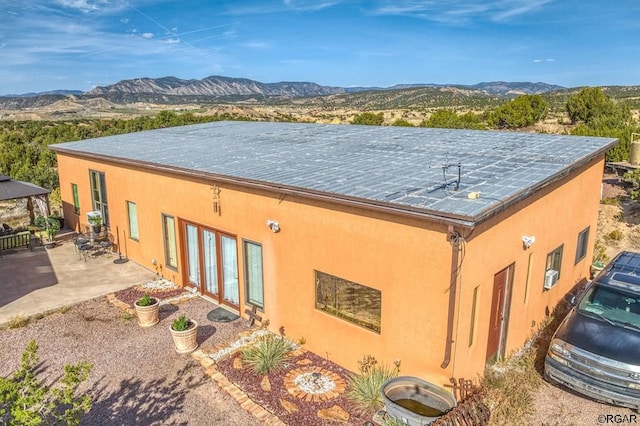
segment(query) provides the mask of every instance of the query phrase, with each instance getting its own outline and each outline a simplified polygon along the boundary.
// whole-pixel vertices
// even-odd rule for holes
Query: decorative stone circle
[[[294,380],[296,386],[305,392],[312,394],[321,394],[329,391],[335,389],[335,382],[327,376],[317,372],[309,372],[307,373],[303,373],[297,376]]]
[[[337,397],[345,391],[346,383],[344,379],[335,373],[316,366],[311,366],[307,367],[297,368],[288,372],[284,379],[285,386],[290,394],[304,401],[311,402],[317,402],[326,401]]]

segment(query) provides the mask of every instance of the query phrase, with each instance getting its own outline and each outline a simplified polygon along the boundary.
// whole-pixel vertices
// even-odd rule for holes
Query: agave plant
[[[347,381],[350,389],[347,393],[347,397],[354,403],[363,414],[372,415],[380,410],[384,407],[384,402],[382,396],[382,388],[385,382],[398,376],[401,361],[397,360],[392,367],[378,363],[374,357],[367,355],[359,363],[359,374],[352,374]]]
[[[292,343],[283,337],[278,337],[272,334],[268,334],[249,347],[243,350],[242,355],[242,359],[255,374],[267,374],[272,371],[277,371],[283,368],[286,364],[290,357],[290,353],[293,348]]]

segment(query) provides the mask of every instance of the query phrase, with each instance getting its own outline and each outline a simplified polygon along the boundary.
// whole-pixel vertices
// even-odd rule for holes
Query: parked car
[[[640,406],[640,253],[622,252],[613,259],[594,279],[580,296],[568,295],[566,300],[574,306],[556,332],[551,342],[545,361],[545,378],[550,382],[563,385],[579,393],[600,401],[639,410]]]

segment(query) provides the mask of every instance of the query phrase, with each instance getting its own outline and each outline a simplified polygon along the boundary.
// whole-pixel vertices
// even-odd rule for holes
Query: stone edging
[[[204,369],[205,367],[205,373],[212,379],[226,392],[238,402],[242,408],[266,425],[281,426],[288,426],[281,419],[250,399],[248,395],[230,381],[222,373],[218,371],[213,360],[203,350],[199,349],[191,353],[192,358],[199,362]]]

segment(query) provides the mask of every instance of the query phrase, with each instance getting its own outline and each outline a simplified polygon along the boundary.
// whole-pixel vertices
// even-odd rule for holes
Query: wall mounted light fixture
[[[268,227],[272,230],[272,232],[276,233],[280,231],[280,227],[278,222],[273,220],[268,219],[266,223]]]
[[[535,236],[524,236],[522,237],[523,249],[525,250],[531,247],[531,246],[535,241]]]

